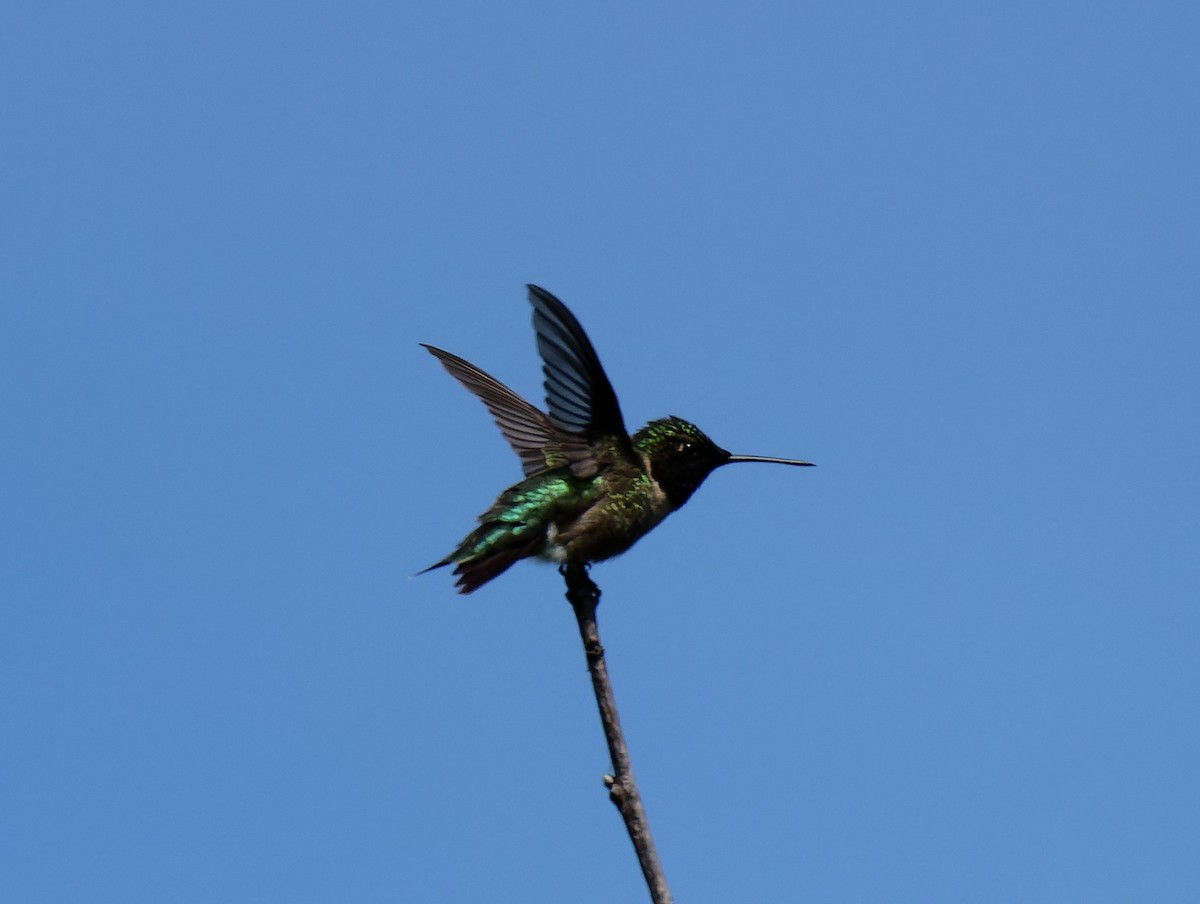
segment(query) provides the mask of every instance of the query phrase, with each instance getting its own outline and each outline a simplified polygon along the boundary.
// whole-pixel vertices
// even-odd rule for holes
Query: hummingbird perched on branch
[[[584,566],[622,554],[668,515],[681,507],[714,469],[731,463],[760,462],[810,467],[808,461],[732,454],[714,443],[696,426],[675,416],[653,420],[630,436],[625,427],[617,397],[585,332],[566,306],[548,291],[530,283],[528,287],[539,354],[542,358],[548,413],[544,413],[479,368],[447,351],[421,343],[448,371],[483,402],[522,463],[525,479],[503,491],[479,520],[479,525],[449,555],[420,573],[453,564],[460,594],[471,593],[523,558],[535,557],[565,565]]]

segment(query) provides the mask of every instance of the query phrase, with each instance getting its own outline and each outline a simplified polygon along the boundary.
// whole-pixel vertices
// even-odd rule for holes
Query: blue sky
[[[596,343],[631,425],[677,413],[735,451],[811,458],[817,469],[728,468],[627,556],[595,568],[610,667],[660,854],[679,901],[1179,902],[1200,900],[1200,479],[1200,190],[1195,5],[1186,3],[646,4],[37,4],[10,9],[0,40],[0,96],[6,123],[0,171],[0,373],[5,387],[0,572],[0,870],[12,901],[638,901],[645,895],[628,842],[600,782],[608,764],[571,615],[553,569],[525,563],[468,599],[455,596],[447,572],[408,577],[447,552],[520,468],[484,411],[416,343],[430,342],[467,357],[540,404],[540,377],[522,284],[537,281],[569,303]]]

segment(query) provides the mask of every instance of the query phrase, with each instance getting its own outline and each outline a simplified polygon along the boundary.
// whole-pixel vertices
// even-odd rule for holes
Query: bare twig
[[[564,565],[561,570],[567,585],[567,597],[575,612],[613,767],[613,774],[604,777],[611,799],[621,814],[636,852],[654,904],[672,904],[673,900],[651,836],[649,825],[634,778],[628,751],[620,724],[616,703],[607,671],[604,650],[601,644],[596,619],[596,610],[601,592],[582,566]]]

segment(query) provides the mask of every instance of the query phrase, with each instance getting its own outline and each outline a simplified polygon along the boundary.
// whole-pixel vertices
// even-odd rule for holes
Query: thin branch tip
[[[671,904],[672,900],[663,869],[652,840],[648,822],[633,773],[628,750],[621,727],[596,620],[596,610],[600,597],[600,589],[590,577],[585,566],[569,564],[559,566],[566,585],[566,597],[575,613],[613,769],[612,774],[604,774],[603,779],[611,800],[622,817],[638,858],[653,904]]]

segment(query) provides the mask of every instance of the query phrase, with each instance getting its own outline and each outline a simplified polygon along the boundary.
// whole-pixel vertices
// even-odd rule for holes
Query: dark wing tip
[[[562,428],[575,434],[619,436],[626,434],[616,395],[594,349],[581,324],[561,300],[536,284],[528,283],[527,287],[533,311],[533,322],[539,354],[543,362],[547,405],[551,419]]]

